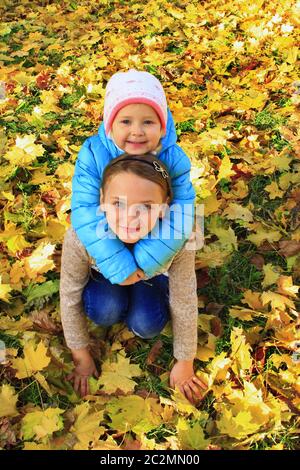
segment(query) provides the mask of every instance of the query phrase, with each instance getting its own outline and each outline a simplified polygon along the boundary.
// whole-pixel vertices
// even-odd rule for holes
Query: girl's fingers
[[[194,394],[198,399],[202,399],[202,395],[200,391],[198,386],[194,384],[192,380],[189,383],[189,387],[190,387]]]
[[[80,388],[80,379],[79,377],[75,375],[74,380],[74,382],[73,387],[77,394],[78,392],[79,394]]]
[[[87,379],[86,377],[81,377],[80,392],[82,397],[86,395],[87,395],[88,384]]]
[[[194,404],[194,401],[193,394],[190,388],[189,384],[185,383],[183,386],[184,390],[184,394],[189,401],[193,404]]]
[[[199,379],[197,378],[199,377],[194,376],[193,375],[192,380],[199,385],[202,389],[206,390],[208,388],[206,384],[204,383]]]

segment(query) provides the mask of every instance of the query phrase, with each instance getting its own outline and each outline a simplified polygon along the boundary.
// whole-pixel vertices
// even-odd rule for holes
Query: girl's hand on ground
[[[89,385],[88,381],[89,377],[93,376],[97,378],[100,376],[96,368],[93,358],[90,355],[80,359],[74,358],[75,367],[71,374],[66,377],[68,380],[73,382],[73,386],[75,391],[80,394],[81,398],[90,393],[89,392]]]
[[[134,284],[137,282],[138,282],[143,279],[144,279],[145,275],[143,271],[141,269],[137,269],[134,273],[132,273],[129,277],[119,284],[119,285],[124,286],[126,286]]]
[[[193,360],[191,361],[178,360],[175,365],[174,365],[170,374],[170,386],[174,389],[176,385],[184,396],[195,406],[203,397],[203,392],[208,388],[199,378],[195,376],[193,366]]]

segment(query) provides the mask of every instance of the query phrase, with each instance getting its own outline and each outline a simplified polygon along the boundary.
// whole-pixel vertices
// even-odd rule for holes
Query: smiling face
[[[135,243],[149,233],[155,225],[159,217],[163,216],[167,197],[162,188],[156,183],[129,172],[123,171],[111,177],[104,188],[104,193],[101,189],[101,210],[105,212],[108,224],[114,233],[125,243]]]
[[[158,146],[160,139],[163,135],[160,119],[154,109],[150,105],[138,103],[139,104],[131,104],[122,108],[117,114],[112,125],[112,136],[117,146],[129,154],[140,155],[155,150]]]

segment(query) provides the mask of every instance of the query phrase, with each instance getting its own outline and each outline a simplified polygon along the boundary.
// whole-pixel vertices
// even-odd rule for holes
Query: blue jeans
[[[159,275],[146,281],[141,281],[129,286],[121,286],[117,284],[111,284],[103,275],[92,269],[92,274],[84,290],[82,298],[85,311],[87,316],[94,322],[99,325],[107,327],[119,322],[124,322],[133,333],[143,338],[151,338],[159,334],[166,324],[170,317],[169,308],[169,288],[168,277],[164,275]]]

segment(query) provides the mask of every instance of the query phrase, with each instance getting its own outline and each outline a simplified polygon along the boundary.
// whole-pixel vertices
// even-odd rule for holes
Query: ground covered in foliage
[[[1,156],[0,179],[0,341],[0,448],[8,449],[297,449],[300,385],[297,373],[300,357],[298,285],[300,280],[300,157],[299,124],[300,83],[297,79],[300,3],[295,0],[235,0],[181,1],[150,0],[138,2],[105,0],[52,1],[2,0],[0,10],[0,152]],[[90,325],[93,353],[102,373],[99,381],[91,379],[91,394],[81,400],[65,377],[72,369],[71,356],[64,342],[60,321],[58,297],[61,245],[69,220],[71,179],[78,150],[85,138],[96,132],[102,118],[103,99],[106,82],[115,71],[130,68],[150,71],[162,81],[176,124],[179,143],[191,158],[198,204],[205,204],[205,245],[197,254],[197,275],[199,292],[199,345],[196,362],[197,374],[209,385],[202,403],[196,408],[168,388],[168,374],[172,365],[172,341],[170,325],[154,341],[141,341],[119,325],[106,330]]]

